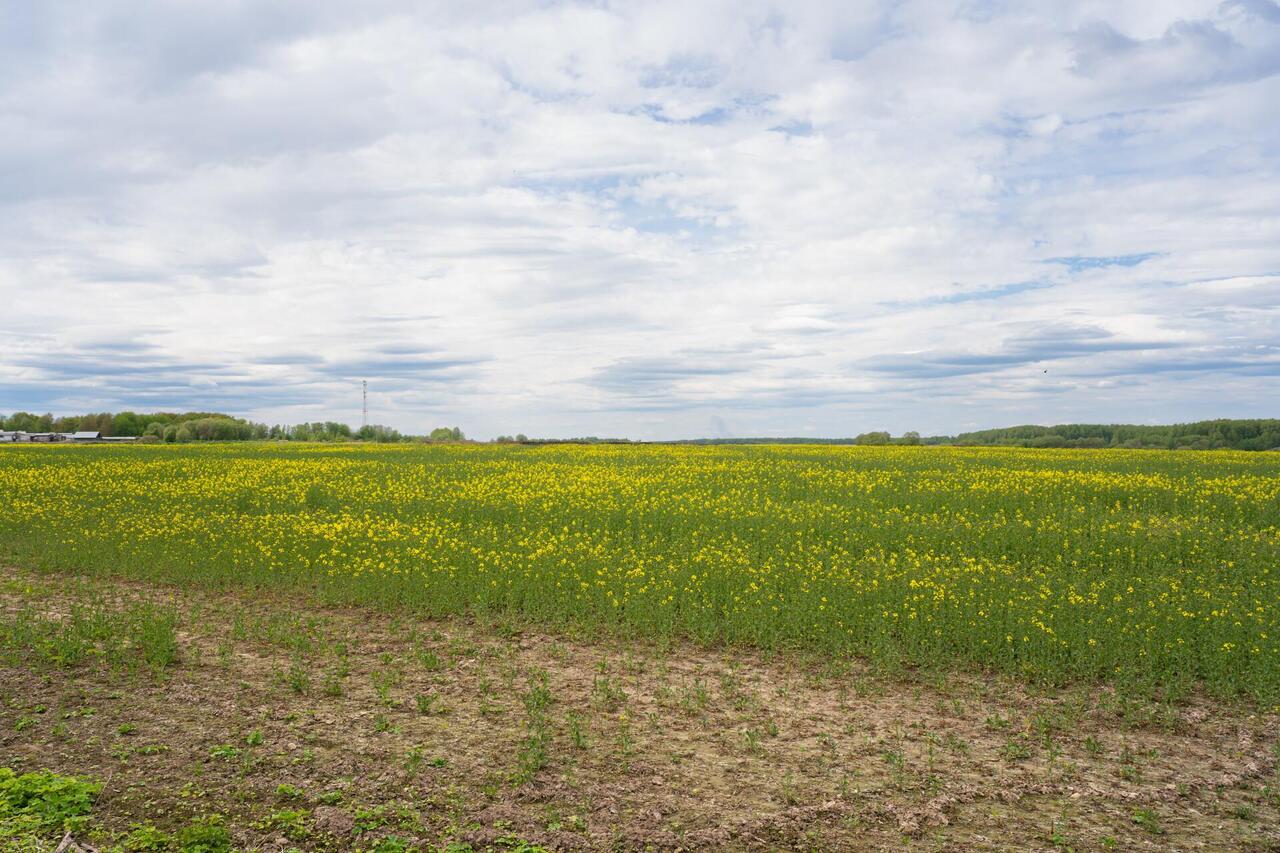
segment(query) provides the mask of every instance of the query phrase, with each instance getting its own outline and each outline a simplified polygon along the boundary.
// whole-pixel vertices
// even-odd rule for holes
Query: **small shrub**
[[[331,672],[325,676],[322,686],[322,690],[325,695],[331,697],[341,697],[344,693],[344,689],[342,681],[342,676],[335,672]]]
[[[570,739],[576,749],[586,749],[589,744],[588,738],[581,717],[575,713],[571,712],[567,715]]]
[[[216,814],[206,816],[195,821],[178,831],[174,836],[174,841],[181,853],[231,853],[231,838],[221,816]]]
[[[405,770],[411,775],[415,775],[424,759],[424,748],[420,745],[416,745],[408,750],[404,763]]]
[[[994,731],[1006,729],[1010,726],[1010,721],[1002,716],[998,713],[987,716],[985,720],[985,726],[990,730]]]
[[[1030,757],[1030,750],[1026,744],[1015,738],[1009,738],[1000,749],[1000,754],[1006,761],[1013,762],[1024,760]]]
[[[172,839],[169,834],[151,825],[133,824],[130,831],[122,842],[123,849],[129,853],[150,853],[169,850]]]
[[[293,840],[300,840],[309,834],[304,824],[308,813],[303,810],[285,810],[272,813],[265,821],[260,824],[261,828],[273,830],[281,833]]]
[[[283,783],[277,786],[276,793],[277,797],[284,800],[296,800],[300,799],[304,796],[304,792],[299,788],[293,785],[287,783]]]
[[[129,611],[126,618],[130,623],[131,640],[146,664],[157,670],[161,670],[174,664],[178,657],[178,648],[176,635],[177,618],[174,614],[151,605],[144,604],[137,606]]]
[[[74,777],[60,775],[46,770],[18,775],[8,768],[0,768],[0,829],[12,819],[34,831],[70,829],[80,824],[92,808],[93,800],[101,789],[100,783]]]
[[[1155,835],[1163,834],[1163,829],[1155,812],[1150,809],[1144,808],[1140,808],[1135,810],[1132,816],[1133,822],[1149,833]]]
[[[528,733],[521,743],[517,756],[517,768],[513,776],[513,782],[518,785],[529,782],[548,762],[548,745],[550,741],[550,735],[545,726],[537,725],[531,727]]]
[[[311,685],[310,677],[306,667],[305,663],[299,660],[294,660],[291,664],[290,668],[286,675],[286,682],[291,690],[296,694],[300,695],[304,695],[309,692]]]

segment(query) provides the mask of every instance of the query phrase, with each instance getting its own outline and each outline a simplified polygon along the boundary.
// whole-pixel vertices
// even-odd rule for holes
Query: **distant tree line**
[[[297,441],[364,441],[384,443],[416,441],[460,442],[466,439],[460,428],[439,427],[426,436],[405,435],[390,427],[379,425],[367,425],[355,430],[345,424],[330,421],[298,424],[269,426],[221,413],[196,412],[178,413],[165,412],[141,413],[128,411],[114,414],[108,412],[82,415],[56,417],[51,414],[15,413],[6,417],[0,414],[0,430],[31,432],[59,432],[96,431],[105,436],[134,436],[144,440],[168,442],[274,440]]]
[[[1031,447],[1110,447],[1168,449],[1218,449],[1267,450],[1280,448],[1280,419],[1220,419],[1188,423],[1156,426],[1117,424],[1067,424],[1052,426],[1028,425],[958,434],[947,442],[962,445],[1007,445]]]
[[[631,439],[623,438],[605,438],[593,436],[566,438],[530,438],[521,433],[512,436],[508,435],[500,435],[493,439],[494,443],[549,444],[626,444],[633,443]]]
[[[1118,424],[1068,424],[1052,426],[1027,425],[962,433],[955,436],[942,435],[923,437],[913,430],[895,438],[885,431],[866,432],[851,438],[814,438],[810,437],[698,439],[674,443],[712,444],[819,444],[852,445],[923,444],[934,445],[1093,448],[1113,447],[1141,449],[1233,449],[1254,451],[1280,449],[1280,419],[1220,419],[1208,421],[1158,426]]]
[[[17,412],[7,417],[0,416],[0,427],[6,430],[32,432],[61,432],[94,431],[113,436],[141,436],[149,434],[161,434],[166,426],[176,426],[195,421],[215,419],[231,419],[219,413],[197,412],[178,413],[162,412],[141,414],[127,411],[115,414],[108,412],[56,417],[51,414],[36,414],[28,412]]]
[[[266,425],[252,423],[220,413],[200,412],[175,413],[171,412],[140,413],[127,411],[118,413],[107,412],[55,417],[51,414],[36,414],[28,412],[17,412],[7,417],[0,416],[0,429],[30,432],[57,432],[96,431],[105,436],[130,436],[170,442],[204,440],[247,440],[267,437]]]
[[[912,430],[895,437],[886,431],[870,431],[846,438],[781,437],[691,439],[672,444],[742,444],[933,445],[1051,447],[1109,447],[1163,449],[1220,449],[1263,450],[1280,449],[1280,419],[1220,419],[1190,423],[1154,426],[1123,424],[1067,424],[1052,426],[1028,425],[925,437]],[[140,413],[129,411],[64,416],[18,412],[6,417],[0,414],[0,430],[35,432],[97,431],[106,436],[137,436],[144,440],[170,442],[271,440],[336,442],[357,441],[385,443],[408,442],[461,442],[467,439],[458,427],[438,427],[425,436],[408,435],[384,425],[367,425],[354,430],[346,424],[331,421],[271,426],[216,412],[164,412]],[[630,444],[630,439],[592,436],[562,439],[537,439],[518,434],[497,436],[496,443],[563,444]]]
[[[837,438],[804,437],[752,438],[720,438],[681,440],[669,443],[678,444],[799,444],[830,445],[918,445],[924,443],[939,444],[947,437],[938,437],[922,438],[917,431],[907,431],[896,438],[886,431],[873,431],[859,434],[853,437]]]

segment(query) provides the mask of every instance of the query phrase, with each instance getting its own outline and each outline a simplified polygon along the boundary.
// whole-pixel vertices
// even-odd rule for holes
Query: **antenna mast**
[[[368,425],[367,392],[367,380],[362,380],[362,428]]]

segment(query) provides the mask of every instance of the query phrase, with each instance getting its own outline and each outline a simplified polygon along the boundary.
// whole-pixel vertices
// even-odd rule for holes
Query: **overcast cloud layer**
[[[1280,346],[1280,6],[1270,0],[1112,2],[660,3],[611,4],[358,2],[0,3],[0,410],[219,409],[271,422],[328,419],[359,423],[361,378],[369,380],[371,420],[412,432],[457,423],[470,435],[847,435],[875,428],[940,432],[1025,422],[1184,420],[1277,415]]]

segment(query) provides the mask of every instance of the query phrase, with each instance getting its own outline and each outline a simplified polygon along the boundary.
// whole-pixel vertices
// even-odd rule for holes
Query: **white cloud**
[[[847,434],[875,427],[944,431],[1008,421],[1109,420],[1272,414],[1258,389],[1275,375],[1280,323],[1280,150],[1280,7],[1266,0],[1222,3],[935,4],[715,3],[434,5],[397,2],[27,7],[0,41],[0,202],[0,409],[225,408],[263,420],[357,418],[359,378],[369,378],[374,418],[414,431],[457,421],[471,434],[618,434],[656,438],[718,432]]]

